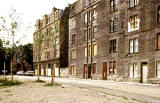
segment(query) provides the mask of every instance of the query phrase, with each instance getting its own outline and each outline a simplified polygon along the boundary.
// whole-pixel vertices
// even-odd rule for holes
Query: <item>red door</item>
[[[102,73],[103,78],[101,79],[106,80],[107,80],[107,62],[104,62],[103,65],[103,75]]]

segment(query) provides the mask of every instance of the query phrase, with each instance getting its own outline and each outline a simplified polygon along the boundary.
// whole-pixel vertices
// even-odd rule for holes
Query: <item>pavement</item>
[[[93,91],[96,93],[102,94],[106,94],[119,97],[127,98],[135,100],[146,103],[160,103],[160,87],[159,85],[151,84],[143,84],[139,83],[123,82],[108,81],[100,80],[90,80],[75,78],[55,78],[55,81],[64,84],[62,85],[66,85],[79,88],[84,90]],[[14,76],[14,78],[21,79],[23,80],[26,79],[36,80],[37,78],[38,77],[20,76]],[[40,79],[44,80],[49,82],[51,79],[51,77],[40,77]]]

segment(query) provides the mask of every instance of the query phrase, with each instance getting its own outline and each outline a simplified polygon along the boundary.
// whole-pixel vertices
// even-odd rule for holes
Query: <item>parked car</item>
[[[6,75],[9,73],[7,72],[9,71],[5,70]],[[4,70],[2,70],[3,75],[4,74]]]
[[[25,76],[33,76],[34,75],[34,71],[26,71],[25,74]]]
[[[23,71],[19,71],[15,74],[20,75],[25,75],[25,72]]]

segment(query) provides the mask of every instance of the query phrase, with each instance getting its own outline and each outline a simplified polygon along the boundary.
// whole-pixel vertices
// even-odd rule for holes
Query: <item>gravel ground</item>
[[[89,91],[82,89],[77,88],[64,85],[65,86],[60,86],[46,87],[44,83],[39,83],[31,82],[28,81],[23,84],[18,86],[9,87],[5,88],[0,87],[0,103],[141,103],[133,100],[131,101],[125,98],[121,97],[111,96],[113,95],[100,94],[95,92]]]

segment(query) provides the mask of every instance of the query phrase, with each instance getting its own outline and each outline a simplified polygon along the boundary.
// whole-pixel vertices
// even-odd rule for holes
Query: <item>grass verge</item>
[[[48,83],[44,85],[47,86],[63,86],[59,83],[57,83],[51,84],[51,83]]]
[[[22,84],[24,83],[17,80],[12,80],[14,81],[10,80],[5,79],[7,80],[5,80],[0,78],[0,87],[13,86]]]
[[[34,82],[42,83],[46,83],[46,81],[42,80],[38,80],[38,79]]]

